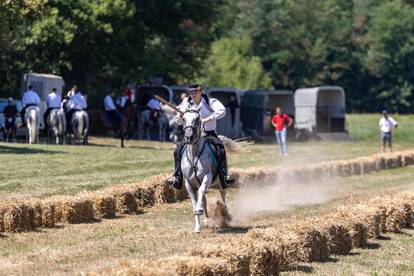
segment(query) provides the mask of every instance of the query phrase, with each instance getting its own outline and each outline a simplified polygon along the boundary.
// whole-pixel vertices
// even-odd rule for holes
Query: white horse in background
[[[67,127],[65,114],[62,108],[60,109],[55,109],[51,110],[49,115],[47,119],[47,123],[49,127],[48,136],[52,132],[56,139],[56,144],[65,144],[66,142],[66,127]]]
[[[167,128],[171,121],[175,115],[171,108],[165,105],[161,104],[160,109],[155,112],[158,112],[156,119],[156,121],[158,132],[158,139],[161,141],[166,141]],[[150,131],[149,133],[150,126],[150,122],[151,110],[143,110],[139,115],[139,139],[143,139],[150,140]]]
[[[185,145],[181,161],[181,168],[186,188],[191,200],[195,218],[195,224],[194,233],[200,233],[201,229],[200,216],[205,215],[204,223],[208,224],[207,201],[205,195],[208,189],[218,177],[218,161],[214,154],[212,147],[202,137],[202,124],[200,115],[198,110],[191,109],[185,112],[183,116],[184,126],[184,137]],[[236,142],[228,138],[219,136],[228,151],[236,151],[240,150]],[[226,192],[219,184],[221,197],[225,208],[227,209],[226,202]]]
[[[87,112],[83,110],[79,110],[79,111],[74,112],[71,119],[71,129],[74,136],[75,142],[76,144],[76,141],[82,139],[84,145],[88,145],[89,124],[89,117]],[[69,132],[69,141],[71,144],[71,136]]]
[[[26,108],[25,113],[25,118],[28,131],[28,138],[29,144],[38,143],[39,141],[39,135],[40,115],[40,111],[39,107],[35,106],[30,106]]]

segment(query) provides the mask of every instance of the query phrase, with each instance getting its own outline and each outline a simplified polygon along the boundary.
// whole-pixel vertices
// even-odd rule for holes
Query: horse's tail
[[[252,144],[252,142],[251,141],[239,140],[233,140],[225,136],[221,135],[218,135],[219,139],[223,142],[224,146],[225,146],[226,152],[231,153],[236,153],[240,152],[247,147],[247,146]]]
[[[84,125],[84,120],[83,113],[77,112],[77,132],[80,137],[83,133]]]

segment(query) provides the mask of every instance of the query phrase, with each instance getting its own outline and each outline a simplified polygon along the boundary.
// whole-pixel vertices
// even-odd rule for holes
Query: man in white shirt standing
[[[25,115],[26,108],[30,106],[37,106],[39,105],[41,101],[40,98],[37,93],[33,90],[33,86],[29,84],[28,89],[23,95],[22,100],[22,102],[23,108],[21,112],[21,115],[23,126],[27,125],[26,124]]]
[[[392,134],[394,130],[398,127],[398,123],[391,117],[389,117],[386,110],[383,110],[382,113],[383,117],[379,120],[379,125],[381,134],[382,152],[385,152],[386,148],[386,144],[388,143],[391,153],[392,151]]]
[[[113,98],[115,97],[115,93],[113,91],[109,91],[104,99],[104,107],[108,117],[111,119],[111,123],[114,131],[116,132],[120,123],[122,119],[120,114],[117,109],[114,103]]]
[[[194,109],[199,110],[202,122],[204,126],[204,137],[215,149],[219,159],[218,170],[220,182],[223,188],[227,188],[231,184],[235,181],[228,176],[226,154],[224,146],[222,142],[218,137],[216,133],[216,121],[224,117],[226,113],[225,107],[223,105],[220,101],[214,98],[209,98],[206,94],[202,94],[202,88],[200,84],[196,84],[188,87],[189,98],[178,107],[182,112],[186,112],[187,110]],[[177,189],[181,189],[183,178],[181,168],[181,158],[185,143],[183,142],[178,145],[174,153],[175,169],[174,178],[167,180],[167,184]],[[176,117],[176,122],[179,126],[183,124],[182,118],[178,114]]]
[[[45,132],[47,133],[48,126],[47,121],[49,115],[52,109],[60,109],[61,103],[61,95],[57,93],[57,89],[56,88],[52,88],[52,89],[48,95],[47,98],[47,110],[45,111],[44,118]]]

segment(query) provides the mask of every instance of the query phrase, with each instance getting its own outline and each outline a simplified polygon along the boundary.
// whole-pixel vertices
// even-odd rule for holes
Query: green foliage
[[[382,81],[378,93],[378,100],[389,106],[393,111],[408,111],[410,107],[412,108],[414,103],[412,93],[414,86],[414,77],[412,73],[412,65],[414,61],[414,38],[412,35],[414,32],[414,7],[403,3],[401,0],[394,0],[383,4],[372,11],[372,16],[368,33],[369,47],[366,63],[367,68]]]
[[[252,42],[248,36],[240,36],[242,37],[227,38],[223,38],[214,42],[211,49],[211,52],[205,63],[205,68],[203,74],[206,77],[204,81],[207,86],[236,87],[240,89],[271,88],[271,80],[269,76],[264,70],[259,57],[254,56],[251,48]]]

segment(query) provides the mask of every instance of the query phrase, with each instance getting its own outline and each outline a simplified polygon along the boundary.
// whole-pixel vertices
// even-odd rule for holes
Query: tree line
[[[414,59],[414,0],[323,0],[150,0],[1,0],[0,5],[0,96],[18,96],[19,82],[24,72],[46,72],[62,75],[68,85],[76,83],[90,94],[89,99],[100,99],[108,88],[119,88],[130,82],[143,82],[151,76],[163,77],[165,83],[178,84],[199,81],[208,86],[231,86],[243,89],[267,88],[272,89],[294,89],[307,86],[328,85],[340,85],[346,89],[348,111],[363,112],[376,112],[383,108],[402,113],[411,112],[414,105],[413,89],[414,85],[413,65]]]

